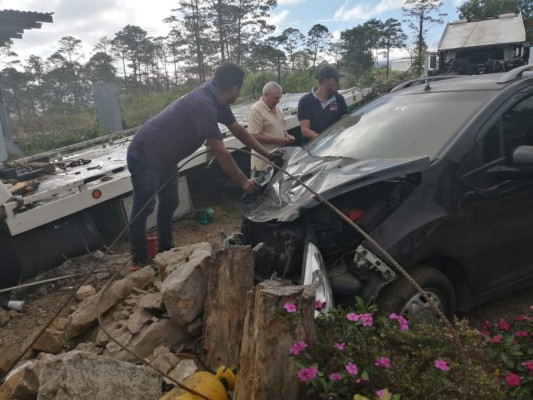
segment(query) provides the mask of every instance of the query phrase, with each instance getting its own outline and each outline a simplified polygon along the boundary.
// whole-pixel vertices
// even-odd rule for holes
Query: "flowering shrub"
[[[508,391],[512,398],[522,399],[531,398],[527,396],[533,395],[533,312],[532,315],[521,314],[513,321],[507,321],[502,319],[494,322],[485,322],[482,326],[482,334],[487,338],[488,346],[488,353],[495,361],[501,365],[499,376],[503,387]]]
[[[336,309],[317,318],[317,339],[311,343],[295,340],[289,350],[298,369],[298,378],[306,384],[307,394],[310,399],[394,400],[423,399],[504,399],[504,394],[499,383],[494,377],[497,371],[484,352],[485,341],[477,331],[470,329],[464,321],[454,323],[467,352],[468,359],[472,361],[465,366],[459,358],[449,334],[440,327],[420,325],[412,326],[402,317],[395,314],[377,317],[375,305],[367,308],[360,300],[357,310]],[[284,312],[289,320],[294,321],[299,311],[285,303]],[[317,304],[317,310],[322,309],[321,305]]]

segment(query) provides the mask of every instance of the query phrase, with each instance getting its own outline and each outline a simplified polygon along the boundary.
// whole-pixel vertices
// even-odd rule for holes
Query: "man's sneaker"
[[[137,258],[139,257],[133,257],[132,259],[132,263],[129,268],[131,272],[132,271],[136,271],[148,265],[149,265],[149,259],[146,257]]]

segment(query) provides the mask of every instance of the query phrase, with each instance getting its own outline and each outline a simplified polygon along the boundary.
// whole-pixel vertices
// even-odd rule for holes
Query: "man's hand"
[[[283,147],[289,145],[294,139],[293,137],[292,141],[288,136],[284,136],[279,138],[278,139],[277,144]]]
[[[279,148],[272,150],[270,153],[270,160],[276,160],[280,158],[284,155],[285,150],[280,148]]]
[[[254,179],[248,179],[243,183],[242,188],[245,193],[249,195],[257,193],[260,188],[260,186],[258,182]]]
[[[285,136],[288,139],[289,143],[289,144],[293,142],[295,139],[295,137],[286,133]]]

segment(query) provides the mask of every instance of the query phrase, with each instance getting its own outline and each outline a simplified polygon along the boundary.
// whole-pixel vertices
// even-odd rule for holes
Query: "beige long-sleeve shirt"
[[[286,127],[282,112],[276,107],[271,110],[261,98],[251,108],[248,115],[248,130],[250,134],[264,134],[275,137],[282,137],[285,135]],[[251,160],[251,169],[257,171],[262,171],[267,168],[268,164],[262,160],[252,155]],[[279,146],[272,144],[262,144],[269,151],[273,150]],[[257,154],[254,150],[251,154]]]

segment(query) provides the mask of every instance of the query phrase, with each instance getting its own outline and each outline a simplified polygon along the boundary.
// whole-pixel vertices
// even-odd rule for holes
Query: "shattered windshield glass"
[[[493,91],[470,91],[466,92],[446,92],[407,94],[402,95],[394,94],[386,95],[353,112],[333,126],[307,145],[307,149],[313,155],[319,157],[344,157],[362,160],[369,159],[394,159],[421,156],[427,156],[433,159],[442,148],[473,115],[484,104],[492,97]]]

